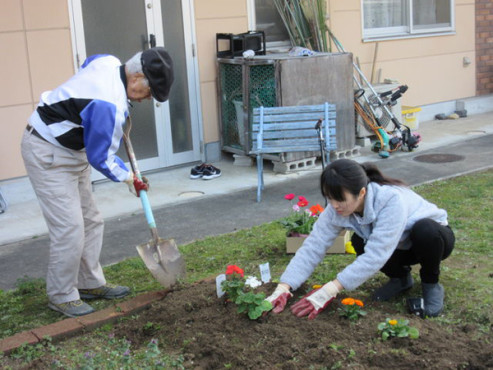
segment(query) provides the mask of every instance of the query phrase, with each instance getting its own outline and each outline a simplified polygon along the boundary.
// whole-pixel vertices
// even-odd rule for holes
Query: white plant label
[[[271,279],[271,276],[270,269],[268,261],[267,263],[261,264],[259,266],[261,277],[262,282],[264,283],[268,283]]]
[[[221,274],[216,277],[216,289],[218,298],[222,297],[225,293],[222,288],[221,285],[222,282],[226,280],[226,276],[225,274]]]

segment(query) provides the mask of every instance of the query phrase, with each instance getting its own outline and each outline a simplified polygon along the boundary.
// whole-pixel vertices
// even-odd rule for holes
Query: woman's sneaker
[[[190,178],[193,179],[198,179],[203,177],[204,171],[208,165],[205,163],[200,164],[202,165],[198,165],[194,167],[191,169]]]
[[[211,165],[209,165],[204,169],[202,178],[205,180],[208,180],[216,178],[220,176],[221,176],[221,170]]]
[[[76,317],[86,315],[91,313],[95,311],[90,305],[86,303],[81,300],[75,300],[68,302],[57,304],[50,302],[48,303],[48,307],[69,317]]]

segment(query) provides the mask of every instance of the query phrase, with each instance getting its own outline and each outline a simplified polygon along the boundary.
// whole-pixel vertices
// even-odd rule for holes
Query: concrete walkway
[[[230,155],[225,155],[226,159],[214,164],[222,170],[222,176],[213,180],[189,180],[190,166],[177,168],[147,175],[151,184],[150,197],[160,237],[175,238],[178,244],[183,244],[212,235],[227,233],[272,221],[286,215],[289,210],[282,195],[291,192],[308,198],[311,202],[323,204],[318,184],[321,167],[289,174],[276,174],[271,171],[271,167],[266,161],[265,176],[266,187],[261,204],[255,201],[257,180],[255,167],[235,166]],[[361,155],[353,158],[359,162],[371,161],[376,162],[383,172],[391,176],[400,178],[414,185],[493,167],[493,111],[455,120],[421,122],[419,130],[423,140],[416,152],[393,152],[388,159],[382,159],[368,147],[361,148]],[[17,279],[24,276],[35,277],[45,277],[48,258],[48,245],[47,230],[29,181],[0,182],[0,189],[9,201],[9,207],[6,213],[0,215],[0,289],[12,289]],[[135,246],[149,240],[149,233],[139,200],[130,194],[126,186],[109,182],[95,184],[94,192],[106,222],[104,243],[101,261],[106,265],[137,255]],[[419,157],[432,160],[441,158],[435,154],[454,154],[462,156],[457,162],[434,163],[418,161]]]

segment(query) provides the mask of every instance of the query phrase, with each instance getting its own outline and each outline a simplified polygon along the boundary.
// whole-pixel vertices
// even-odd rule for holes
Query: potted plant
[[[295,253],[301,246],[306,238],[312,230],[315,223],[318,219],[319,215],[324,211],[324,208],[318,204],[313,205],[309,207],[310,203],[304,196],[300,196],[290,193],[283,197],[291,203],[291,213],[286,217],[279,220],[280,224],[286,229],[286,253]],[[349,231],[343,230],[326,253],[346,253],[355,254],[354,250],[351,244]]]
[[[324,209],[318,204],[308,207],[310,203],[304,196],[297,196],[291,193],[284,196],[286,200],[290,201],[291,205],[291,212],[287,217],[283,218],[279,221],[284,227],[286,230],[286,243],[287,253],[294,253],[302,244],[304,240],[312,230],[314,224]]]

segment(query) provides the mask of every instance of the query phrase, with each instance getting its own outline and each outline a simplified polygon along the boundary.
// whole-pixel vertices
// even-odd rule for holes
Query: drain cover
[[[182,197],[189,198],[200,196],[205,194],[204,192],[200,191],[186,191],[178,194],[178,196]]]
[[[437,153],[438,154],[434,154],[420,155],[415,157],[412,159],[419,162],[434,163],[440,163],[455,162],[459,161],[464,160],[465,157],[461,155]]]
[[[472,131],[467,131],[466,134],[469,135],[481,135],[486,134],[486,131],[480,130],[470,130]]]

